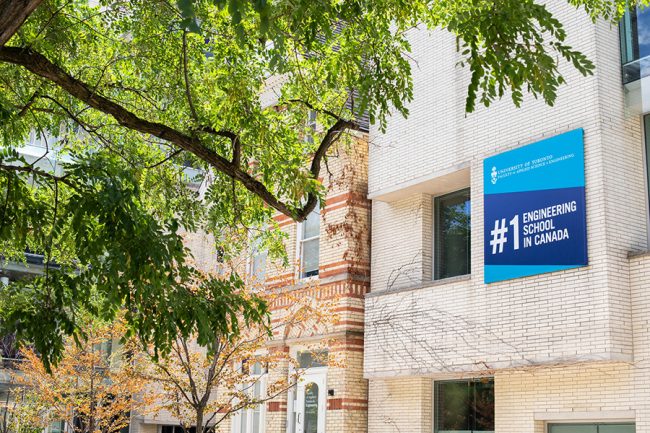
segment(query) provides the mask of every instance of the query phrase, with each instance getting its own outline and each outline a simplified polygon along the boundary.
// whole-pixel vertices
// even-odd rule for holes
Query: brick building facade
[[[248,274],[252,284],[257,285],[261,278],[265,290],[291,293],[288,297],[276,297],[270,305],[275,336],[267,345],[269,351],[280,350],[291,354],[291,358],[300,360],[302,354],[314,352],[325,353],[332,362],[327,366],[324,355],[305,367],[299,385],[266,402],[253,416],[250,411],[239,412],[219,425],[218,433],[367,433],[367,380],[363,379],[364,297],[369,288],[370,248],[370,202],[367,198],[367,133],[352,133],[329,153],[322,181],[327,190],[324,206],[314,212],[305,223],[297,223],[283,215],[276,215],[275,220],[286,236],[285,247],[290,263],[289,268],[267,257],[266,253],[252,250],[235,265],[240,271]],[[327,304],[325,312],[331,312],[334,320],[298,327],[274,326],[296,297],[309,297]],[[132,419],[131,433],[164,433],[179,422],[168,415],[158,413]],[[189,235],[188,240],[198,265],[205,269],[215,269],[220,265],[212,252],[213,244],[207,236]],[[278,376],[288,376],[289,362],[269,371],[265,383],[275,383]]]
[[[604,22],[592,23],[584,13],[560,1],[547,1],[549,7],[566,26],[569,42],[595,62],[595,74],[584,78],[567,64],[561,66],[569,84],[561,88],[554,108],[528,96],[517,109],[508,98],[468,115],[464,110],[469,70],[457,67],[456,39],[448,33],[414,30],[410,35],[417,65],[414,69],[415,96],[408,119],[391,118],[385,135],[371,129],[369,164],[369,196],[372,200],[372,239],[371,292],[366,298],[365,359],[364,374],[369,380],[369,431],[375,433],[410,432],[496,431],[500,433],[650,432],[650,256],[648,252],[648,201],[642,112],[633,110],[634,89],[622,85],[618,27]],[[578,128],[584,129],[588,266],[488,284],[484,283],[483,159]],[[436,205],[457,190],[467,194],[469,224],[467,270],[449,278],[436,278],[436,265],[442,259],[437,244]]]

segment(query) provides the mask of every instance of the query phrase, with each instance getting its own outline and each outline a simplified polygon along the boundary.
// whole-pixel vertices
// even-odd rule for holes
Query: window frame
[[[312,212],[318,214],[318,236],[313,236],[308,238],[304,238],[304,229],[306,220],[298,223],[297,225],[296,242],[296,252],[298,264],[298,280],[309,280],[318,278],[320,271],[320,249],[321,211],[318,203]],[[313,241],[314,240],[318,240],[318,268],[309,275],[304,271],[303,248],[305,242]]]
[[[431,263],[432,267],[430,276],[432,281],[443,281],[450,278],[454,278],[468,276],[472,276],[472,263],[471,259],[472,253],[472,223],[472,197],[471,195],[472,189],[469,185],[465,187],[441,194],[436,195],[432,197],[432,214],[431,251]],[[453,195],[459,195],[466,191],[469,203],[469,212],[470,220],[469,227],[467,256],[468,268],[466,273],[447,277],[439,277],[438,266],[440,260],[438,252],[437,243],[439,239],[438,232],[439,219],[438,216],[438,204],[440,200]]]
[[[646,249],[650,251],[650,152],[649,154],[650,146],[650,113],[647,113],[641,116],[643,143],[642,147],[643,163],[643,171],[644,175],[643,177],[646,218],[646,225],[647,245]],[[646,124],[646,119],[648,120]]]

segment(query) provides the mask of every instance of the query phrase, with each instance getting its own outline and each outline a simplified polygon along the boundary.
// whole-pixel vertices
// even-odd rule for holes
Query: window
[[[265,404],[261,403],[256,406],[238,411],[234,418],[233,427],[233,433],[264,433]],[[249,373],[251,377],[251,382],[244,387],[253,400],[260,400],[266,398],[266,367],[259,362],[255,362],[250,368]],[[246,363],[242,363],[242,368],[246,368]]]
[[[162,425],[161,428],[160,432],[163,433],[196,433],[196,428],[192,427],[184,429],[182,426],[178,425]]]
[[[635,425],[631,423],[592,424],[574,423],[569,424],[550,424],[548,427],[548,433],[635,433]]]
[[[314,110],[309,110],[308,115],[307,123],[306,140],[308,143],[313,144],[314,142],[314,135],[316,131],[317,127],[317,112]]]
[[[64,433],[65,431],[65,425],[64,421],[58,420],[59,421],[54,421],[50,424],[48,429],[48,433]]]
[[[297,354],[297,360],[300,368],[307,368],[326,367],[328,363],[329,350],[317,350],[315,351],[299,351]]]
[[[486,432],[494,432],[494,383],[492,379],[484,379],[482,380],[449,381],[435,382],[434,408],[435,428],[435,433],[444,433],[461,432],[465,433]]]
[[[250,266],[250,274],[253,278],[255,283],[263,283],[265,279],[266,263],[267,261],[268,251],[262,248],[261,242],[258,238],[252,241],[252,248]]]
[[[466,189],[434,198],[434,279],[441,279],[470,273],[470,189]]]
[[[299,224],[298,229],[298,241],[300,268],[300,277],[305,278],[318,275],[319,271],[319,246],[320,224],[320,212],[318,207],[308,215],[306,220]]]
[[[632,7],[632,10],[626,12],[621,21],[620,28],[621,59],[623,66],[623,80],[624,84],[640,79],[650,74],[650,40],[645,36],[650,29],[650,8],[637,9]]]

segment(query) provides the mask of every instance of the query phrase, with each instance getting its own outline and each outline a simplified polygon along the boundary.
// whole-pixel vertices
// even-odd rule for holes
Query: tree
[[[108,321],[124,306],[130,330],[166,354],[180,333],[186,339],[195,328],[202,345],[215,340],[215,330],[236,332],[228,318],[233,310],[245,310],[252,320],[265,318],[262,302],[206,303],[203,298],[232,292],[235,288],[207,281],[200,294],[183,284],[194,272],[177,230],[213,232],[223,254],[236,254],[242,243],[229,243],[230,235],[251,227],[273,227],[272,214],[277,211],[302,221],[315,207],[324,191],[319,179],[329,149],[349,131],[359,129],[362,114],[385,129],[389,113],[408,114],[407,104],[412,98],[407,30],[419,25],[446,29],[457,35],[462,61],[471,70],[466,110],[508,94],[520,105],[524,90],[553,104],[558,87],[565,81],[558,68],[562,58],[584,74],[593,72],[593,63],[566,44],[565,28],[545,7],[534,0],[414,0],[318,0],[285,1],[206,0],[100,1],[99,5],[67,0],[2,0],[0,14],[0,115],[3,147],[0,152],[0,250],[5,258],[20,260],[26,248],[46,255],[45,275],[3,289],[0,304],[0,332],[15,332],[19,341],[31,341],[47,365],[60,358],[65,335],[83,336],[76,311],[90,303],[94,314]],[[592,17],[616,21],[634,0],[566,0]],[[34,129],[47,140],[43,158],[26,161],[15,150]],[[211,183],[200,197],[187,188],[186,166],[196,167]],[[54,151],[69,158],[63,173],[41,167]],[[314,131],[305,120],[315,112],[321,127]],[[240,279],[234,275],[230,284],[237,286]]]
[[[23,349],[24,360],[16,365],[15,381],[21,391],[20,399],[9,416],[38,431],[48,426],[53,422],[64,422],[66,433],[115,433],[129,424],[131,412],[145,409],[156,397],[156,393],[144,392],[148,383],[140,373],[138,346],[132,338],[118,347],[112,345],[124,336],[125,327],[119,320],[113,324],[86,323],[86,340],[76,342],[70,336],[66,342],[64,356],[51,373],[46,370],[38,354],[31,349]]]
[[[336,322],[337,316],[332,308],[336,300],[317,300],[313,296],[284,292],[265,295],[265,299],[270,305],[281,299],[283,305],[290,304],[291,308],[285,307],[276,311],[271,329],[258,324],[246,325],[246,330],[233,339],[231,335],[222,335],[206,347],[201,347],[193,340],[180,338],[175,341],[171,353],[166,357],[153,362],[146,377],[158,384],[162,392],[157,411],[170,413],[186,430],[196,426],[196,433],[214,432],[225,421],[236,413],[247,409],[252,410],[286,392],[300,380],[304,373],[298,361],[282,348],[283,333],[290,328],[299,328],[313,337],[314,328],[327,329]],[[325,357],[320,350],[328,341],[321,341],[312,345],[309,352],[313,359],[331,366],[342,365],[341,361],[332,356]]]

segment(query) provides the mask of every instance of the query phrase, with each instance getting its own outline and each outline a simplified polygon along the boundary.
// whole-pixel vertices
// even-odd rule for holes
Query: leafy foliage
[[[138,344],[129,339],[124,346],[116,346],[125,329],[120,320],[113,324],[103,324],[95,322],[86,322],[87,339],[80,345],[67,338],[65,354],[52,373],[47,372],[39,356],[31,348],[23,351],[24,361],[17,364],[17,371],[13,377],[22,401],[11,409],[10,418],[20,422],[23,431],[29,426],[34,431],[41,431],[53,422],[65,421],[67,433],[116,433],[129,424],[131,413],[135,411],[144,414],[157,395],[152,389],[142,373],[140,363],[131,361],[139,358]]]
[[[288,308],[276,308],[272,327],[242,324],[242,333],[236,338],[226,335],[220,335],[207,345],[198,345],[194,339],[180,338],[173,342],[171,352],[166,356],[147,365],[146,376],[158,384],[161,392],[158,402],[152,406],[152,411],[171,414],[186,430],[195,426],[197,433],[218,431],[220,425],[234,415],[256,407],[279,396],[302,380],[306,372],[305,368],[294,355],[285,351],[282,342],[292,332],[303,337],[321,335],[332,332],[339,318],[335,308],[340,304],[338,299],[319,299],[312,295],[318,288],[308,285],[298,294],[294,291],[282,291],[264,294],[264,299],[270,305],[292,305]],[[311,355],[313,359],[330,367],[341,367],[345,365],[341,357],[323,350],[329,341],[322,341],[305,348],[302,353]],[[246,287],[241,293],[250,297],[252,289]]]
[[[533,0],[120,0],[116,1],[44,0],[0,51],[0,250],[5,259],[22,261],[25,249],[45,254],[44,274],[30,280],[13,283],[0,292],[0,333],[15,332],[20,341],[30,341],[48,365],[60,358],[66,336],[84,337],[78,314],[83,308],[108,321],[124,306],[129,331],[166,354],[177,337],[196,334],[205,345],[220,333],[237,335],[236,314],[244,314],[251,322],[267,320],[264,302],[235,294],[243,283],[237,275],[199,282],[179,229],[213,233],[217,249],[232,257],[245,247],[250,229],[275,226],[272,216],[277,210],[299,220],[306,218],[323,194],[319,170],[332,145],[346,139],[346,130],[360,128],[356,119],[364,113],[383,130],[391,113],[407,114],[413,92],[408,31],[419,25],[446,29],[457,36],[461,62],[471,70],[466,107],[468,112],[509,94],[518,106],[527,91],[551,104],[565,80],[559,69],[562,60],[570,63],[583,74],[593,73],[593,63],[566,43],[566,31],[545,5]],[[618,20],[626,7],[639,2],[622,0],[567,0],[570,5],[583,9],[594,19]],[[33,132],[46,139],[43,155],[27,161],[17,150]],[[306,120],[311,112],[318,113],[319,128],[314,132]],[[189,181],[203,182],[200,195],[186,185]],[[267,247],[280,236],[263,235]],[[198,171],[189,180],[187,166]],[[268,247],[275,254],[281,255],[280,248]]]

